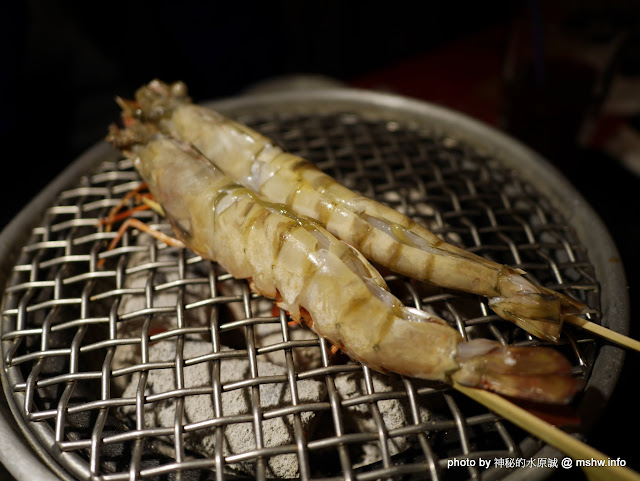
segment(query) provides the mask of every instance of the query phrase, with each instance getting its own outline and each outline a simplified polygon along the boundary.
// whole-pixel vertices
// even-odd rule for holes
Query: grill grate
[[[16,407],[51,457],[75,477],[107,480],[144,479],[269,479],[277,477],[311,479],[468,479],[484,469],[472,466],[447,469],[449,459],[533,457],[542,445],[505,421],[441,384],[379,374],[332,353],[328,344],[305,329],[290,325],[286,314],[250,292],[248,286],[190,252],[164,246],[133,230],[126,234],[120,247],[105,253],[105,245],[115,234],[94,226],[139,180],[130,163],[111,157],[57,198],[23,249],[4,294],[3,357]],[[313,114],[250,114],[239,118],[295,153],[304,156],[353,189],[384,202],[410,215],[450,242],[497,261],[525,269],[533,280],[582,300],[594,309],[591,320],[599,320],[599,287],[585,249],[565,219],[537,191],[490,154],[455,137],[384,119],[371,119],[354,112]],[[493,315],[483,299],[387,275],[392,291],[408,304],[438,313],[468,337],[487,337],[514,344],[535,344],[525,332]],[[575,374],[588,380],[599,347],[594,340],[568,326],[559,349],[574,363]],[[148,210],[134,215],[169,234],[168,224]]]

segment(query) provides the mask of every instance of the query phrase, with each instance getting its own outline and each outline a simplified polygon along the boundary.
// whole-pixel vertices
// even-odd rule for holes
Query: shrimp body
[[[185,142],[144,129],[113,131],[109,139],[121,147],[128,142],[126,150],[171,224],[176,235],[185,245],[203,257],[217,262],[235,277],[250,280],[250,286],[257,293],[272,298],[295,319],[305,321],[310,328],[353,358],[379,371],[394,372],[414,377],[450,382],[454,379],[464,384],[492,389],[507,394],[551,402],[567,402],[581,385],[569,375],[569,362],[553,349],[503,346],[495,342],[480,340],[465,342],[459,333],[438,317],[405,306],[388,291],[382,277],[357,250],[335,237],[316,222],[292,212],[284,205],[271,202],[233,181]]]
[[[156,80],[138,91],[136,96],[143,113],[163,131],[192,144],[209,160],[237,182],[272,202],[282,204],[292,211],[315,220],[333,234],[356,248],[367,258],[400,274],[443,287],[464,291],[487,297],[491,308],[500,316],[515,323],[540,338],[558,341],[564,315],[578,313],[586,307],[579,302],[531,282],[523,277],[524,271],[493,262],[447,243],[418,223],[389,207],[359,195],[345,187],[304,159],[285,152],[266,137],[212,110],[192,104],[186,95],[184,84],[178,83],[168,86]]]

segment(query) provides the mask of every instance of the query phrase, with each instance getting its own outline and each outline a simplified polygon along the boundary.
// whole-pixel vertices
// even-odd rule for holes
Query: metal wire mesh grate
[[[30,427],[37,427],[42,446],[68,471],[76,477],[107,480],[142,479],[250,479],[292,478],[313,479],[466,479],[479,474],[479,467],[446,468],[448,459],[503,458],[518,459],[534,455],[541,445],[498,417],[440,384],[379,374],[330,351],[331,347],[304,328],[291,325],[286,314],[250,292],[247,283],[230,278],[221,268],[186,251],[167,247],[136,231],[129,231],[118,248],[105,253],[105,245],[115,234],[95,225],[139,180],[130,163],[112,157],[59,196],[57,204],[48,208],[16,264],[3,303],[3,360],[14,394],[13,401]],[[454,137],[386,120],[369,119],[352,112],[307,115],[257,114],[240,118],[293,152],[306,157],[350,187],[405,212],[449,241],[492,259],[525,269],[532,279],[580,299],[593,308],[592,319],[598,320],[599,288],[586,252],[561,214],[531,187],[492,156]],[[436,312],[469,337],[487,337],[514,344],[536,343],[526,333],[493,315],[482,298],[435,288],[390,274],[386,277],[392,289],[405,303]],[[568,328],[559,349],[573,362],[576,375],[588,378],[599,346],[592,339]],[[147,210],[134,215],[169,234],[168,224]]]

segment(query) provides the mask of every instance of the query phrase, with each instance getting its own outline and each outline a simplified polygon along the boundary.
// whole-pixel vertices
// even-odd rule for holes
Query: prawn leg
[[[130,217],[125,220],[118,230],[116,237],[113,238],[108,247],[107,250],[112,250],[117,246],[125,232],[130,228],[135,228],[170,246],[182,248],[186,247],[184,243],[178,239],[167,235],[150,227],[145,223],[133,217]]]
[[[135,228],[172,247],[185,248],[185,244],[181,241],[152,228],[150,226],[136,218],[129,217],[122,223],[115,236],[109,244],[106,250],[109,251],[115,249],[120,242],[126,231],[131,228]],[[97,267],[102,268],[106,262],[106,258],[103,258],[98,261]]]
[[[108,215],[100,220],[96,225],[105,227],[108,233],[115,223],[124,220],[113,238],[106,249],[108,251],[113,250],[120,242],[126,231],[131,228],[135,228],[170,246],[184,248],[185,246],[183,242],[162,232],[152,228],[147,224],[131,216],[136,212],[152,209],[163,217],[164,213],[159,203],[153,200],[150,193],[140,194],[140,191],[147,188],[147,184],[143,182],[136,188],[127,193],[118,204],[111,209]],[[142,203],[124,211],[121,209],[133,198]],[[98,260],[98,268],[103,267],[106,260],[105,258]]]
[[[142,182],[135,188],[125,194],[121,199],[109,212],[107,216],[98,222],[98,226],[108,226],[109,229],[113,223],[126,218],[126,214],[121,214],[126,205],[134,198],[139,205],[140,203],[140,194],[142,190],[147,189],[146,183]],[[140,207],[137,206],[133,208]]]

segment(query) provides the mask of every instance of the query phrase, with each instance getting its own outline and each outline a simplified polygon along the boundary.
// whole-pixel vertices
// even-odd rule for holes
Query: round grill
[[[170,248],[136,231],[129,231],[117,249],[104,251],[114,234],[95,224],[140,181],[136,171],[110,148],[102,144],[90,153],[92,167],[64,190],[56,189],[54,202],[34,215],[35,226],[7,277],[3,306],[3,380],[8,402],[25,435],[54,472],[66,478],[114,480],[137,479],[466,479],[482,474],[498,478],[511,473],[509,469],[487,471],[477,466],[446,468],[449,459],[510,458],[517,475],[522,459],[554,458],[558,453],[443,384],[380,374],[331,352],[331,346],[303,327],[295,326],[271,301],[252,295],[246,282],[233,279],[218,266],[184,250]],[[252,97],[219,103],[215,107],[269,136],[286,149],[307,158],[351,188],[408,214],[448,241],[499,262],[524,269],[532,280],[580,299],[592,308],[590,319],[600,323],[601,305],[621,311],[609,327],[625,332],[627,317],[616,284],[623,281],[621,272],[608,270],[614,281],[604,284],[599,260],[613,254],[607,234],[577,196],[543,161],[499,134],[450,112],[390,96],[344,91]],[[470,338],[486,337],[510,344],[529,345],[539,343],[523,331],[495,316],[482,298],[425,285],[390,274],[386,277],[393,292],[407,304],[437,313]],[[574,373],[607,399],[620,367],[620,350],[600,346],[593,338],[568,326],[558,347],[574,365]],[[149,211],[133,214],[157,229],[172,233],[163,219]],[[587,394],[578,403],[588,424],[598,413],[587,409]]]

